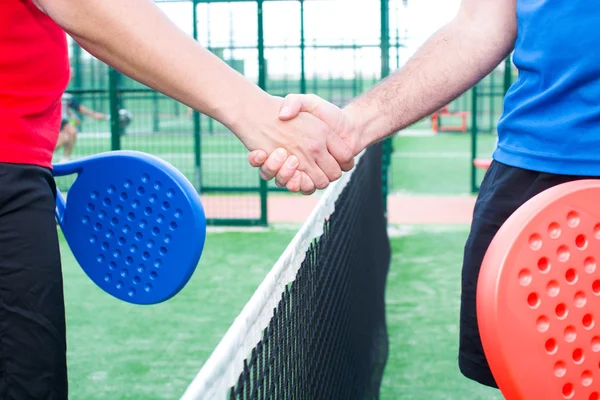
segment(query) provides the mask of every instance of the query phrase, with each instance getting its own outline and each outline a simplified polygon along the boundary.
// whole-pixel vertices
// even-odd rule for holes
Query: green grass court
[[[260,231],[209,233],[200,265],[188,285],[178,296],[163,304],[147,307],[127,305],[106,295],[91,282],[75,262],[65,241],[61,238],[65,282],[71,399],[128,400],[178,399],[296,232],[298,227],[274,226]],[[393,254],[386,295],[390,351],[381,392],[381,399],[449,399],[495,400],[502,398],[495,390],[488,390],[460,376],[457,364],[459,295],[462,253],[469,226],[455,226],[421,226],[399,227],[400,233],[391,238]],[[392,166],[393,191],[403,193],[443,195],[467,194],[469,190],[470,137],[464,134],[443,134],[435,136],[399,136],[395,138]],[[137,135],[123,137],[124,146],[159,154],[173,154],[173,160],[185,160],[192,143],[192,137],[161,134],[140,142]],[[246,162],[244,148],[235,149],[235,138],[207,134],[203,139],[203,148],[212,160],[240,158],[241,164]],[[77,149],[77,155],[109,140],[105,138],[87,138],[83,135]],[[479,141],[482,151],[492,152],[495,136],[482,135]],[[238,171],[237,164],[230,169]]]

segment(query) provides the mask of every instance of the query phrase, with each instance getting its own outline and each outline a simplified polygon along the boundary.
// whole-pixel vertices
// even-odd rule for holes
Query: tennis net
[[[353,171],[345,174],[326,191],[308,221],[300,230],[228,331],[183,395],[183,400],[200,399],[262,399],[285,400],[308,399],[377,399],[388,352],[384,294],[390,259],[390,252],[382,189],[382,145],[374,145],[361,154]]]

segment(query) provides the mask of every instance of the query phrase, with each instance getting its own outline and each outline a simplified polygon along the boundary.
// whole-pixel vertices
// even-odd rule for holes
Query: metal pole
[[[267,91],[267,80],[265,64],[264,30],[263,4],[264,0],[257,0],[258,38],[257,48],[258,50],[258,84],[263,90]],[[268,191],[267,182],[260,178],[260,188],[261,210],[260,224],[264,226],[268,226],[268,212],[267,201]]]
[[[200,115],[198,111],[194,110],[193,115],[194,160],[195,165],[194,168],[194,184],[199,194],[202,190],[201,159],[201,137],[200,132],[201,126]],[[192,1],[193,11],[192,9],[193,22],[193,36],[194,40],[198,40],[198,20],[197,9],[198,1],[194,0]]]

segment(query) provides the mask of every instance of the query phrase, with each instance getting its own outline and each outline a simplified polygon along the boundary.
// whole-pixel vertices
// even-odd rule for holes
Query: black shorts
[[[49,170],[41,167],[0,163],[0,399],[27,400],[31,399],[62,400],[67,398],[66,336],[62,275],[57,229],[53,213],[54,209],[56,190],[53,176]]]
[[[476,294],[477,282],[482,261],[491,241],[499,229],[512,213],[523,204],[537,194],[556,185],[575,180],[586,179],[591,177],[577,176],[557,175],[526,170],[505,165],[494,161],[485,175],[475,207],[471,230],[465,246],[462,276],[462,287],[460,321],[459,367],[464,376],[487,386],[498,387],[489,368],[482,346],[477,323],[476,306]]]

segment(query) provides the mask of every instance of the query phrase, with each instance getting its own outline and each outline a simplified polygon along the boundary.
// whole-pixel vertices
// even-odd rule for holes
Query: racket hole
[[[153,288],[151,284],[149,283],[148,282],[145,286],[145,288],[144,288],[146,292],[151,292]]]
[[[578,308],[582,308],[586,305],[587,301],[585,293],[583,291],[579,291],[575,293],[574,298],[574,302],[576,307]]]
[[[103,205],[106,207],[109,207],[111,204],[111,200],[109,198],[105,198],[103,201]]]
[[[167,251],[166,247],[161,247],[159,251],[160,255],[164,256],[165,255],[167,254]]]
[[[128,200],[128,196],[126,192],[122,192],[120,196],[120,200],[122,201],[126,201]]]
[[[577,236],[575,240],[576,247],[580,250],[584,250],[587,248],[588,242],[586,236],[582,234],[581,234]]]
[[[555,311],[557,318],[562,319],[566,318],[566,317],[568,314],[568,310],[565,304],[563,303],[561,303],[556,306]]]
[[[142,255],[142,257],[144,260],[148,260],[150,258],[150,254],[148,252],[144,252]]]
[[[86,210],[89,212],[93,212],[95,209],[95,208],[94,204],[90,203],[87,206]]]
[[[560,289],[559,283],[555,280],[551,280],[547,285],[547,292],[548,296],[553,297],[555,297],[559,295]]]
[[[123,246],[124,245],[126,244],[126,239],[124,237],[120,237],[118,240],[119,245]]]
[[[528,269],[524,269],[519,272],[519,283],[523,286],[527,286],[531,284],[532,278],[531,273]]]
[[[131,288],[130,288],[128,292],[128,295],[131,297],[135,296],[136,292],[135,289]]]
[[[168,244],[169,243],[171,242],[172,238],[170,235],[166,235],[164,239],[164,242]]]
[[[569,227],[574,228],[578,226],[580,222],[580,217],[578,213],[574,211],[572,211],[568,213],[567,218],[567,222]]]
[[[548,230],[548,236],[552,239],[558,239],[562,233],[560,225],[556,222],[554,222],[549,225]]]
[[[135,244],[130,247],[130,252],[132,253],[136,253],[138,249],[137,244],[136,246]]]
[[[564,361],[557,361],[554,366],[554,373],[556,377],[561,378],[565,376],[566,374],[567,369],[566,364]]]
[[[183,212],[181,209],[176,209],[174,213],[174,217],[179,219],[182,216]]]
[[[91,244],[92,243],[95,243],[97,241],[97,237],[94,235],[92,235],[89,240]]]
[[[158,191],[162,189],[162,183],[158,181],[157,180],[154,184],[154,189]]]
[[[564,245],[561,245],[557,250],[557,257],[559,261],[559,262],[566,263],[570,258],[570,251],[568,247]]]
[[[115,186],[111,185],[109,185],[107,189],[107,192],[110,194],[114,193],[116,190]]]
[[[117,206],[115,209],[115,213],[117,214],[121,214],[123,211],[123,207],[121,206]]]
[[[147,244],[148,249],[149,248],[153,248],[155,244],[155,242],[151,239],[150,239]]]
[[[152,231],[153,235],[158,236],[160,233],[160,229],[157,227],[153,227]]]
[[[146,216],[150,216],[152,213],[152,208],[150,207],[146,207],[145,210],[145,214]]]
[[[536,325],[537,329],[540,333],[544,333],[545,332],[549,329],[550,323],[549,318],[544,315],[541,316],[537,318]]]
[[[98,218],[100,219],[104,219],[106,216],[107,215],[106,212],[102,211],[101,210],[98,214]]]
[[[105,237],[109,239],[112,238],[114,236],[114,232],[112,230],[108,230],[105,236],[107,236]]]
[[[82,219],[82,223],[84,224],[88,224],[90,222],[90,218],[88,216],[84,216]]]
[[[126,264],[129,265],[133,264],[133,258],[129,256],[126,259]]]
[[[109,244],[106,242],[104,242],[101,247],[103,249],[101,250],[107,251],[109,248]]]
[[[101,254],[97,257],[97,262],[101,264],[102,263],[105,261],[105,256]]]
[[[543,257],[538,260],[538,270],[542,273],[548,273],[551,267],[551,265],[549,260],[547,257]]]
[[[592,315],[592,314],[587,313],[589,314],[584,315],[582,319],[582,323],[585,329],[589,330],[593,328],[594,326],[594,319]]]
[[[163,202],[162,207],[164,211],[165,209],[165,211],[170,209],[170,203],[168,202]]]
[[[540,301],[539,297],[537,293],[533,292],[534,293],[530,293],[527,299],[527,301],[530,307],[532,308],[536,308],[539,306],[540,302]]]
[[[592,352],[599,353],[600,351],[600,337],[598,336],[594,336],[591,341],[591,346]]]
[[[90,194],[90,198],[94,200],[99,196],[99,193],[96,191],[92,191]]]
[[[122,281],[118,281],[116,285],[117,290],[118,289],[122,289],[124,285]]]
[[[108,282],[112,281],[112,275],[108,273],[105,276],[104,280],[107,282]]]
[[[596,295],[600,295],[600,280],[595,280],[592,285],[592,289],[594,294]]]
[[[117,266],[116,262],[112,261],[109,264],[109,268],[110,270],[114,270],[118,267]]]
[[[120,275],[125,278],[126,277],[130,274],[129,273],[127,269],[122,269],[121,273]]]
[[[162,261],[160,259],[156,259],[154,263],[154,267],[158,269],[162,267]]]
[[[135,220],[135,214],[132,212],[130,212],[127,217],[127,218],[130,222]]]
[[[543,244],[542,239],[540,235],[536,233],[536,234],[531,235],[529,239],[529,243],[531,250],[536,251],[540,250]]]
[[[135,237],[135,238],[137,241],[141,241],[143,238],[143,236],[141,232],[136,232]]]
[[[119,222],[117,218],[112,218],[111,221],[111,225],[115,226],[119,224]]]
[[[119,258],[121,255],[121,251],[117,249],[117,251],[116,249],[113,253],[113,257],[115,258]]]
[[[152,280],[156,280],[158,277],[158,276],[157,272],[153,271],[150,273],[150,277]]]
[[[141,196],[145,194],[145,190],[142,186],[138,187],[137,192],[138,195]]]
[[[547,353],[552,355],[553,354],[557,351],[558,347],[555,339],[551,338],[545,342],[545,349]]]
[[[157,200],[157,196],[153,194],[153,195],[150,196],[149,201],[151,203],[155,203]]]
[[[171,222],[170,224],[170,228],[173,232],[174,231],[177,229],[177,223],[173,222]]]
[[[145,271],[145,267],[144,264],[139,264],[137,268],[137,270],[139,273],[143,273]]]
[[[102,225],[100,223],[96,223],[94,227],[94,228],[96,231],[100,231],[102,229]]]
[[[165,218],[164,215],[160,214],[159,214],[156,220],[156,222],[160,224],[163,223]]]
[[[139,227],[143,229],[144,228],[146,227],[147,223],[148,222],[144,219],[142,219],[139,224]]]
[[[140,206],[140,202],[138,200],[134,200],[132,203],[132,208],[136,209]]]
[[[148,174],[143,174],[141,178],[141,180],[143,183],[147,183],[150,178],[149,178]]]
[[[175,193],[176,192],[172,189],[169,189],[167,192],[167,197],[172,198],[174,197]]]
[[[127,234],[131,229],[132,228],[128,225],[126,225],[122,228],[122,232],[125,234]]]
[[[565,328],[564,335],[564,340],[567,342],[571,343],[575,341],[577,337],[577,335],[576,330],[574,326],[568,326]]]
[[[584,360],[584,354],[582,349],[578,348],[574,350],[572,354],[573,361],[577,364],[581,364]]]
[[[578,279],[578,276],[576,270],[572,268],[571,268],[566,271],[565,276],[566,281],[571,285],[576,283]]]
[[[124,187],[127,189],[129,189],[133,184],[131,180],[127,179],[124,183]]]
[[[563,397],[567,399],[571,399],[573,397],[574,393],[574,387],[572,383],[565,383],[567,384],[563,385],[562,391]]]
[[[595,258],[591,257],[587,257],[584,261],[584,268],[585,272],[589,274],[593,274],[596,270],[596,263]]]
[[[139,276],[135,276],[133,280],[134,284],[138,284],[141,283],[141,278]]]

